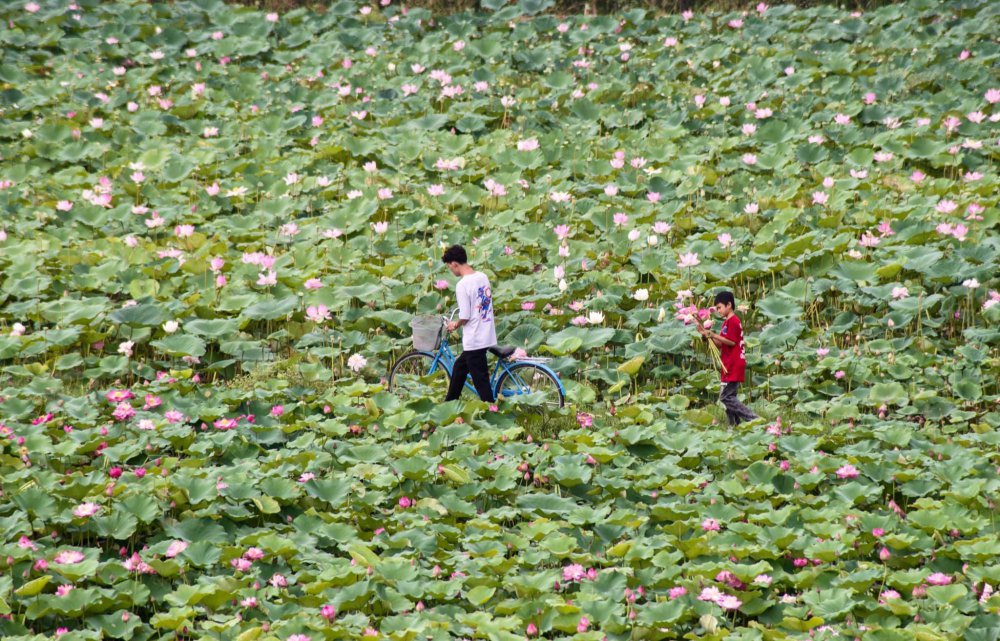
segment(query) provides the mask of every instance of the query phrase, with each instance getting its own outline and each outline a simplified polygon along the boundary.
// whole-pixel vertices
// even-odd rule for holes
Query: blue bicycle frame
[[[453,370],[453,364],[457,358],[447,342],[447,333],[442,336],[440,345],[436,353],[426,351],[420,352],[433,357],[433,361],[427,375],[435,373],[440,365],[451,378]],[[497,388],[501,370],[505,371],[522,389],[526,388],[530,389],[518,375],[515,368],[509,366],[504,358],[497,357],[496,364],[490,377],[490,385],[495,397],[499,396]],[[560,378],[556,372],[542,363],[535,361],[515,361],[528,363],[551,376],[558,386],[560,394],[565,397],[565,390]],[[477,393],[469,375],[466,379],[463,386],[476,395]],[[517,392],[509,392],[506,397],[515,396]]]

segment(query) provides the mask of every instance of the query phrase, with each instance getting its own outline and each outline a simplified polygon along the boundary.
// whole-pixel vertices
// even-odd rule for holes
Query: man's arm
[[[462,286],[461,280],[456,289],[456,297],[459,309],[459,319],[448,323],[448,331],[454,331],[468,323],[471,318],[472,310],[472,302],[467,291],[467,288]]]
[[[699,325],[698,330],[704,338],[710,339],[718,346],[733,346],[737,344],[735,342],[723,337],[719,334],[705,329]]]
[[[713,332],[709,332],[708,336],[714,341],[717,346],[732,346],[736,345],[736,343]]]

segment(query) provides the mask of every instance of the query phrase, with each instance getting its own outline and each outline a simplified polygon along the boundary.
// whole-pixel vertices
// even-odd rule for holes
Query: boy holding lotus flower
[[[718,347],[721,364],[721,379],[723,386],[720,396],[720,402],[724,405],[729,425],[736,425],[745,420],[749,421],[759,417],[751,410],[737,399],[738,386],[745,380],[746,361],[741,322],[735,311],[735,300],[732,292],[724,291],[714,296],[715,310],[724,321],[720,333],[715,333],[700,323],[696,325],[699,333],[705,338],[710,340]]]

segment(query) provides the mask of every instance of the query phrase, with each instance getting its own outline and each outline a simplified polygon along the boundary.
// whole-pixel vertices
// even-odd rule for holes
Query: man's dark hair
[[[729,291],[723,291],[716,294],[714,301],[715,304],[721,303],[723,304],[727,304],[732,307],[735,307],[735,299],[733,293]]]
[[[448,248],[444,253],[442,257],[442,262],[446,264],[452,262],[456,262],[460,264],[467,264],[467,259],[468,261],[466,250],[460,245],[455,244]]]

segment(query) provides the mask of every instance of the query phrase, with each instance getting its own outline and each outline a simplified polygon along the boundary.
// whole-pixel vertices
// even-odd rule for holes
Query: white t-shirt
[[[462,328],[462,341],[464,350],[474,350],[487,348],[497,345],[491,287],[487,276],[481,272],[477,271],[460,279],[456,287],[456,294],[459,307],[459,318],[468,321]]]

